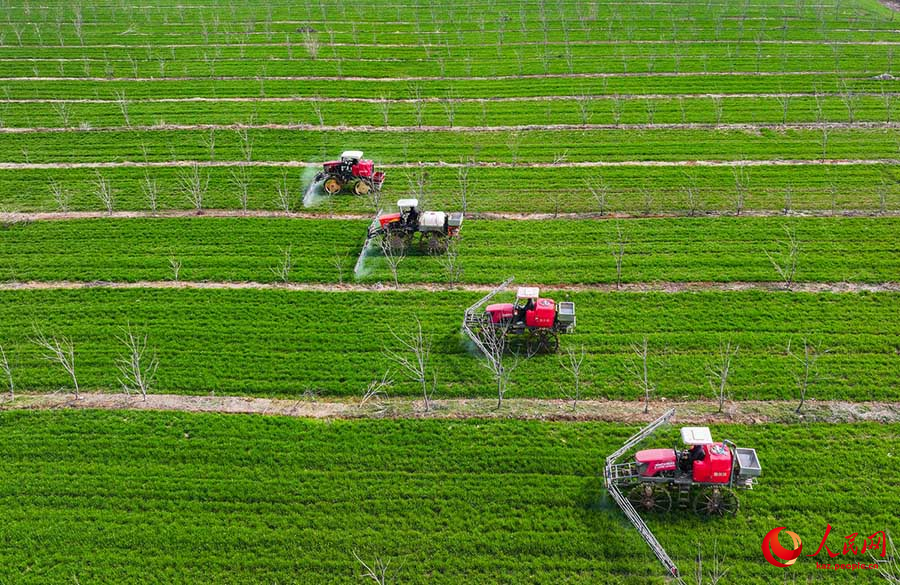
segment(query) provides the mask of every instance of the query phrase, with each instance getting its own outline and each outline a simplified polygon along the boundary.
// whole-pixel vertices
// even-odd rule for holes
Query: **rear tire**
[[[712,516],[735,516],[739,508],[739,500],[733,490],[724,486],[722,487],[707,487],[700,490],[695,497],[694,502],[694,511],[699,515],[707,517]]]
[[[427,237],[426,244],[427,252],[432,255],[438,255],[443,254],[447,251],[449,244],[447,237],[439,233],[432,233]]]
[[[401,233],[395,233],[393,234],[385,235],[387,247],[393,252],[398,253],[405,251],[408,247],[411,239],[408,235]]]
[[[539,353],[555,353],[559,347],[559,342],[558,335],[554,332],[547,330],[537,330],[528,332],[526,342],[528,355],[535,355]]]
[[[323,185],[324,190],[330,195],[333,195],[339,192],[342,188],[342,183],[337,179],[333,177],[328,177],[325,181]]]
[[[633,507],[639,512],[651,512],[664,513],[671,511],[671,496],[666,488],[662,486],[655,486],[649,483],[643,483],[637,485],[629,491],[628,498]]]
[[[374,186],[370,183],[368,179],[362,178],[354,185],[353,190],[354,194],[361,196],[366,195],[372,190],[374,189]]]

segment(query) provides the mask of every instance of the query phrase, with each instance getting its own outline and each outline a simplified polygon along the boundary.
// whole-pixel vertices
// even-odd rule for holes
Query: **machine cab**
[[[401,220],[405,223],[415,223],[416,220],[419,214],[418,205],[419,203],[417,199],[411,199],[401,199],[397,201],[397,206],[399,210]]]
[[[679,453],[678,460],[679,466],[683,472],[691,472],[694,482],[719,483],[729,483],[732,467],[732,454],[729,448],[723,443],[713,441],[709,427],[683,427],[681,431],[682,441],[688,447]]]
[[[540,328],[550,328],[554,325],[556,314],[556,305],[555,301],[551,299],[541,298],[539,288],[535,287],[518,287],[517,296],[514,308],[517,320],[524,321],[527,327]]]
[[[353,166],[359,163],[363,156],[363,152],[356,150],[349,150],[343,152],[340,157],[342,163],[348,166]]]

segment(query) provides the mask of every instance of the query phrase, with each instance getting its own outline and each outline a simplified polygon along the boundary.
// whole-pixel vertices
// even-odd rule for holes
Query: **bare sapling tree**
[[[582,379],[582,367],[583,361],[586,355],[586,350],[583,344],[578,349],[568,346],[564,355],[559,357],[560,367],[572,376],[573,385],[571,393],[564,389],[563,392],[567,399],[572,400],[572,406],[573,410],[577,409],[577,404],[581,397]]]
[[[79,387],[75,366],[75,361],[74,346],[70,338],[64,336],[48,337],[40,330],[35,326],[32,342],[44,351],[43,358],[50,362],[59,364],[71,378],[74,386],[74,394],[76,400],[80,398]]]
[[[50,193],[59,211],[64,213],[68,212],[71,199],[71,193],[69,190],[62,186],[62,184],[55,180],[51,180],[49,184]]]
[[[717,540],[714,540],[713,549],[713,555],[711,565],[707,570],[706,579],[704,579],[703,566],[703,560],[701,544],[697,542],[697,562],[694,575],[697,585],[718,585],[728,572],[730,570],[723,567],[726,558],[723,554],[720,559],[717,548]]]
[[[389,116],[391,103],[390,99],[386,95],[382,95],[378,103],[380,113],[382,114],[383,125],[386,129],[389,125]]]
[[[466,214],[468,201],[471,195],[472,186],[470,182],[470,171],[474,163],[474,159],[468,158],[457,168],[457,175],[460,192],[460,200],[462,212]]]
[[[593,115],[592,110],[592,104],[593,98],[587,91],[583,91],[578,95],[576,95],[575,100],[582,125],[587,125],[590,121]]]
[[[743,212],[750,186],[750,175],[746,165],[742,162],[731,169],[735,184],[735,188],[733,201],[735,214],[739,216]]]
[[[317,95],[314,100],[310,102],[310,106],[314,113],[320,127],[325,125],[324,115],[320,98]]]
[[[3,374],[9,391],[10,398],[11,400],[15,398],[15,386],[13,374],[13,367],[9,360],[9,356],[4,347],[0,344],[0,370]]]
[[[460,254],[461,240],[454,238],[449,241],[444,254],[440,257],[439,261],[447,276],[448,283],[451,287],[455,287],[461,282],[464,271],[460,261]]]
[[[724,405],[728,397],[728,381],[731,371],[732,363],[739,350],[739,345],[732,346],[731,340],[720,344],[718,355],[707,365],[708,379],[710,386],[713,391],[718,403],[718,413],[723,413]]]
[[[696,183],[696,177],[692,174],[685,173],[686,183],[682,186],[682,190],[685,195],[686,208],[688,215],[692,217],[697,215],[700,211],[702,205],[700,201],[699,190]]]
[[[332,265],[335,269],[338,277],[338,285],[344,285],[344,277],[346,270],[347,263],[349,259],[348,252],[345,251],[343,254],[336,249],[335,250],[332,259]]]
[[[788,114],[790,104],[791,96],[787,94],[783,94],[775,98],[778,104],[780,105],[782,114],[781,118],[783,126],[787,124]]]
[[[126,127],[131,128],[131,125],[129,111],[129,101],[126,97],[124,90],[116,90],[114,93],[116,102],[123,117]]]
[[[413,106],[416,126],[421,128],[424,112],[425,103],[422,99],[421,92],[421,88],[417,83],[412,83],[408,85],[409,98]]]
[[[508,325],[499,327],[493,327],[489,326],[482,329],[479,337],[484,349],[479,363],[490,371],[497,391],[498,400],[496,408],[500,409],[505,395],[508,390],[511,377],[519,362],[518,355],[509,356],[507,352],[507,333]]]
[[[353,555],[357,562],[362,566],[363,572],[360,576],[365,579],[373,581],[378,585],[387,585],[387,576],[390,560],[384,561],[379,557],[376,556],[374,561],[369,564],[362,560],[356,551],[353,551]]]
[[[611,111],[613,124],[616,126],[620,126],[624,103],[623,99],[620,95],[616,94],[612,96],[611,105]]]
[[[766,255],[781,279],[786,289],[790,289],[794,282],[796,276],[801,248],[800,243],[796,236],[795,228],[788,226],[783,226],[788,240],[776,242],[781,249],[774,253],[766,251]]]
[[[321,44],[317,33],[309,30],[306,30],[303,34],[303,44],[306,49],[311,60],[315,61],[318,57]]]
[[[371,403],[379,406],[381,400],[387,398],[387,389],[394,383],[390,376],[390,371],[386,370],[381,379],[374,379],[366,387],[359,405],[361,407]]]
[[[840,94],[842,102],[843,102],[848,113],[848,120],[852,125],[856,120],[856,112],[858,107],[859,99],[858,94],[848,85],[846,80],[842,79],[840,83]]]
[[[249,129],[246,127],[236,129],[235,131],[238,138],[238,143],[244,160],[248,162],[252,161],[253,144],[252,139],[249,133]]]
[[[276,201],[280,209],[286,213],[291,212],[291,192],[288,183],[287,173],[283,171],[281,182],[276,185]]]
[[[712,99],[715,121],[715,125],[717,126],[721,125],[724,110],[722,98],[720,97],[714,97]]]
[[[281,255],[276,267],[270,267],[270,270],[278,280],[285,284],[289,281],[289,275],[293,268],[293,261],[291,256],[292,246],[288,245],[287,247],[280,249]]]
[[[69,102],[54,102],[52,105],[53,110],[54,110],[59,118],[61,123],[64,128],[69,127],[70,123],[70,117],[71,113],[69,107]]]
[[[880,576],[890,585],[900,585],[900,556],[892,539],[890,532],[886,530],[884,535],[885,539],[885,557],[876,556],[873,551],[869,551],[869,556],[873,563],[877,563]]]
[[[196,211],[198,215],[202,213],[204,200],[208,187],[210,179],[207,173],[201,173],[198,163],[194,163],[180,173],[178,178],[181,191]]]
[[[600,216],[604,216],[608,210],[608,198],[609,188],[605,181],[599,176],[592,179],[585,179],[585,184],[595,202]]]
[[[117,339],[125,346],[125,352],[117,358],[116,365],[119,371],[119,376],[118,380],[126,394],[139,393],[145,402],[148,394],[154,384],[159,363],[156,354],[148,349],[148,336],[134,333],[129,325]]]
[[[250,182],[247,171],[246,166],[240,165],[230,171],[230,181],[237,194],[239,203],[242,213],[246,214],[248,208],[249,190]]]
[[[179,281],[179,276],[182,264],[174,255],[169,258],[169,266],[173,273],[173,281],[178,284]]]
[[[384,352],[387,358],[397,364],[402,372],[411,380],[420,386],[424,402],[425,412],[430,411],[437,382],[437,372],[431,365],[431,338],[423,332],[421,321],[416,315],[413,330],[405,335],[401,335],[389,327],[390,334],[401,349],[396,350],[385,347]]]
[[[102,175],[98,170],[96,173],[96,182],[95,184],[96,194],[107,211],[108,215],[112,215],[114,204],[114,194],[109,180]]]
[[[615,263],[616,273],[616,290],[620,289],[622,280],[622,268],[627,242],[623,234],[620,224],[617,221],[616,226],[617,237],[614,242],[610,242],[610,246]]]
[[[650,380],[650,354],[648,338],[643,336],[642,342],[630,344],[633,355],[630,359],[625,361],[625,366],[644,395],[644,413],[649,413],[649,404],[651,395],[656,391],[656,385]]]
[[[803,348],[801,353],[796,353],[791,347],[792,340],[789,340],[786,352],[788,356],[796,361],[798,365],[797,369],[794,373],[795,382],[797,386],[800,401],[795,411],[798,415],[801,412],[806,400],[809,389],[821,380],[821,378],[818,366],[818,361],[821,355],[828,353],[828,350],[822,350],[806,338],[802,338]]]
[[[455,93],[451,87],[447,93],[447,97],[441,100],[441,105],[444,110],[447,117],[449,127],[453,127],[454,125],[456,109],[458,102]]]
[[[157,212],[159,191],[159,187],[156,179],[151,177],[146,171],[141,182],[141,190],[144,197],[147,201],[151,213],[155,215]]]
[[[404,243],[393,242],[391,238],[382,237],[379,241],[379,247],[392,276],[395,288],[399,289],[398,269],[400,265],[406,257],[406,247]]]

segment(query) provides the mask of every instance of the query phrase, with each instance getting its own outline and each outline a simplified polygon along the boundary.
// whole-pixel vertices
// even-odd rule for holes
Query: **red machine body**
[[[691,461],[690,469],[693,482],[729,484],[733,467],[732,452],[722,443],[711,443],[713,444],[696,445],[685,453],[680,453],[674,449],[653,449],[643,450],[636,453],[635,458],[641,477],[653,477],[666,472],[674,472],[678,466],[679,461]]]
[[[499,323],[505,319],[512,319],[514,312],[514,305],[511,303],[501,303],[497,304],[491,304],[486,307],[485,312],[489,314],[492,323]]]
[[[677,457],[673,449],[650,449],[639,451],[634,458],[639,465],[640,475],[647,477],[651,477],[665,471],[671,471],[675,469],[677,464],[676,461]]]
[[[558,335],[571,332],[575,326],[575,312],[574,303],[570,302],[557,303],[552,299],[540,297],[538,287],[519,287],[515,303],[498,303],[487,305],[484,310],[484,323],[502,331],[504,336],[517,336],[525,341],[527,352],[531,354],[542,352],[555,352],[559,344]]]

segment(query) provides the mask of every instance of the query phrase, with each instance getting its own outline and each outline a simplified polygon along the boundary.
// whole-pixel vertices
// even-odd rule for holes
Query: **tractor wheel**
[[[559,347],[559,341],[558,336],[555,332],[544,330],[538,330],[529,333],[526,340],[527,346],[527,351],[528,355],[535,355],[539,353],[555,353]]]
[[[354,185],[353,190],[354,194],[362,196],[362,195],[366,195],[374,188],[372,184],[366,179],[361,179]]]
[[[446,253],[449,243],[447,237],[439,233],[432,233],[427,237],[426,244],[426,248],[429,255],[440,255]]]
[[[404,252],[409,247],[411,237],[403,233],[394,233],[386,235],[388,248],[392,251],[398,253]]]
[[[655,486],[649,483],[644,483],[636,486],[629,491],[628,498],[633,507],[640,512],[655,512],[664,513],[670,511],[671,507],[671,496],[666,488],[662,486]]]
[[[694,511],[701,516],[734,516],[737,512],[739,508],[739,502],[737,496],[732,489],[725,487],[713,487],[711,488],[704,488],[699,491],[694,500]]]
[[[328,177],[325,181],[323,185],[324,190],[330,195],[334,195],[340,191],[343,185],[337,178],[333,177]]]

